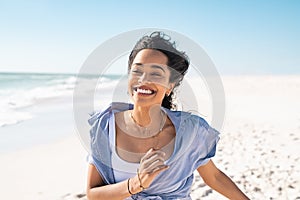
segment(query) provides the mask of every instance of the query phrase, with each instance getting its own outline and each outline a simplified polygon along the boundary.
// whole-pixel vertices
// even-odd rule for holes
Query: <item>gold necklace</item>
[[[147,138],[151,137],[153,138],[160,134],[160,132],[162,132],[166,119],[166,115],[162,110],[161,112],[161,121],[159,129],[157,132],[150,129],[149,131],[148,127],[149,126],[145,127],[140,126],[134,118],[132,112],[130,112],[130,117],[132,120],[134,124],[138,130],[139,133],[142,133],[138,136],[142,138]],[[156,132],[154,135],[153,132]]]

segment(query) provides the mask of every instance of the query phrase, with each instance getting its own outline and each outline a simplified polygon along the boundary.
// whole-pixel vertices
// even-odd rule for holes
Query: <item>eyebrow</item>
[[[161,69],[164,73],[166,71],[163,69],[164,68],[158,65],[151,65],[151,68]],[[132,65],[135,65],[143,67],[144,64],[140,63],[135,63]]]

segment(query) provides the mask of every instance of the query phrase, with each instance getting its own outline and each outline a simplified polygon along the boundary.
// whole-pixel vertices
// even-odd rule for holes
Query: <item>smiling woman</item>
[[[160,105],[166,93],[170,93],[172,89],[174,84],[169,82],[170,76],[170,71],[167,66],[167,57],[162,53],[156,50],[146,49],[142,49],[136,56],[134,60],[130,71],[129,72],[129,82],[128,87],[129,93],[132,97],[134,102],[136,101],[136,106],[150,106],[150,107],[154,104]]]
[[[166,35],[160,32],[154,32],[149,36],[145,36],[137,42],[129,57],[128,68],[128,93],[133,104],[121,103],[113,103],[103,112],[95,113],[89,121],[92,127],[91,132],[91,151],[87,185],[87,194],[89,199],[191,199],[190,190],[193,180],[193,173],[197,170],[207,184],[212,188],[231,199],[248,199],[228,177],[217,168],[211,160],[215,153],[219,135],[218,131],[209,126],[207,122],[200,117],[187,112],[177,111],[174,102],[174,90],[181,82],[189,67],[189,62],[185,53],[177,50],[174,45]]]

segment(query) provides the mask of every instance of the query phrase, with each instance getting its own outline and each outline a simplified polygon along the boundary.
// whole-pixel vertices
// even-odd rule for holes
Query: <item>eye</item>
[[[137,75],[141,75],[143,72],[141,70],[135,69],[130,71],[132,72],[130,73]]]
[[[152,75],[151,76],[161,77],[162,75],[160,73],[154,72],[150,74]]]

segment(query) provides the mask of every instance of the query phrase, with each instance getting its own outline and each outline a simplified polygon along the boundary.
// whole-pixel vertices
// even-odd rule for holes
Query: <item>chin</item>
[[[132,101],[135,106],[142,107],[149,107],[154,106],[161,105],[161,102],[157,102],[142,100],[136,100]]]

